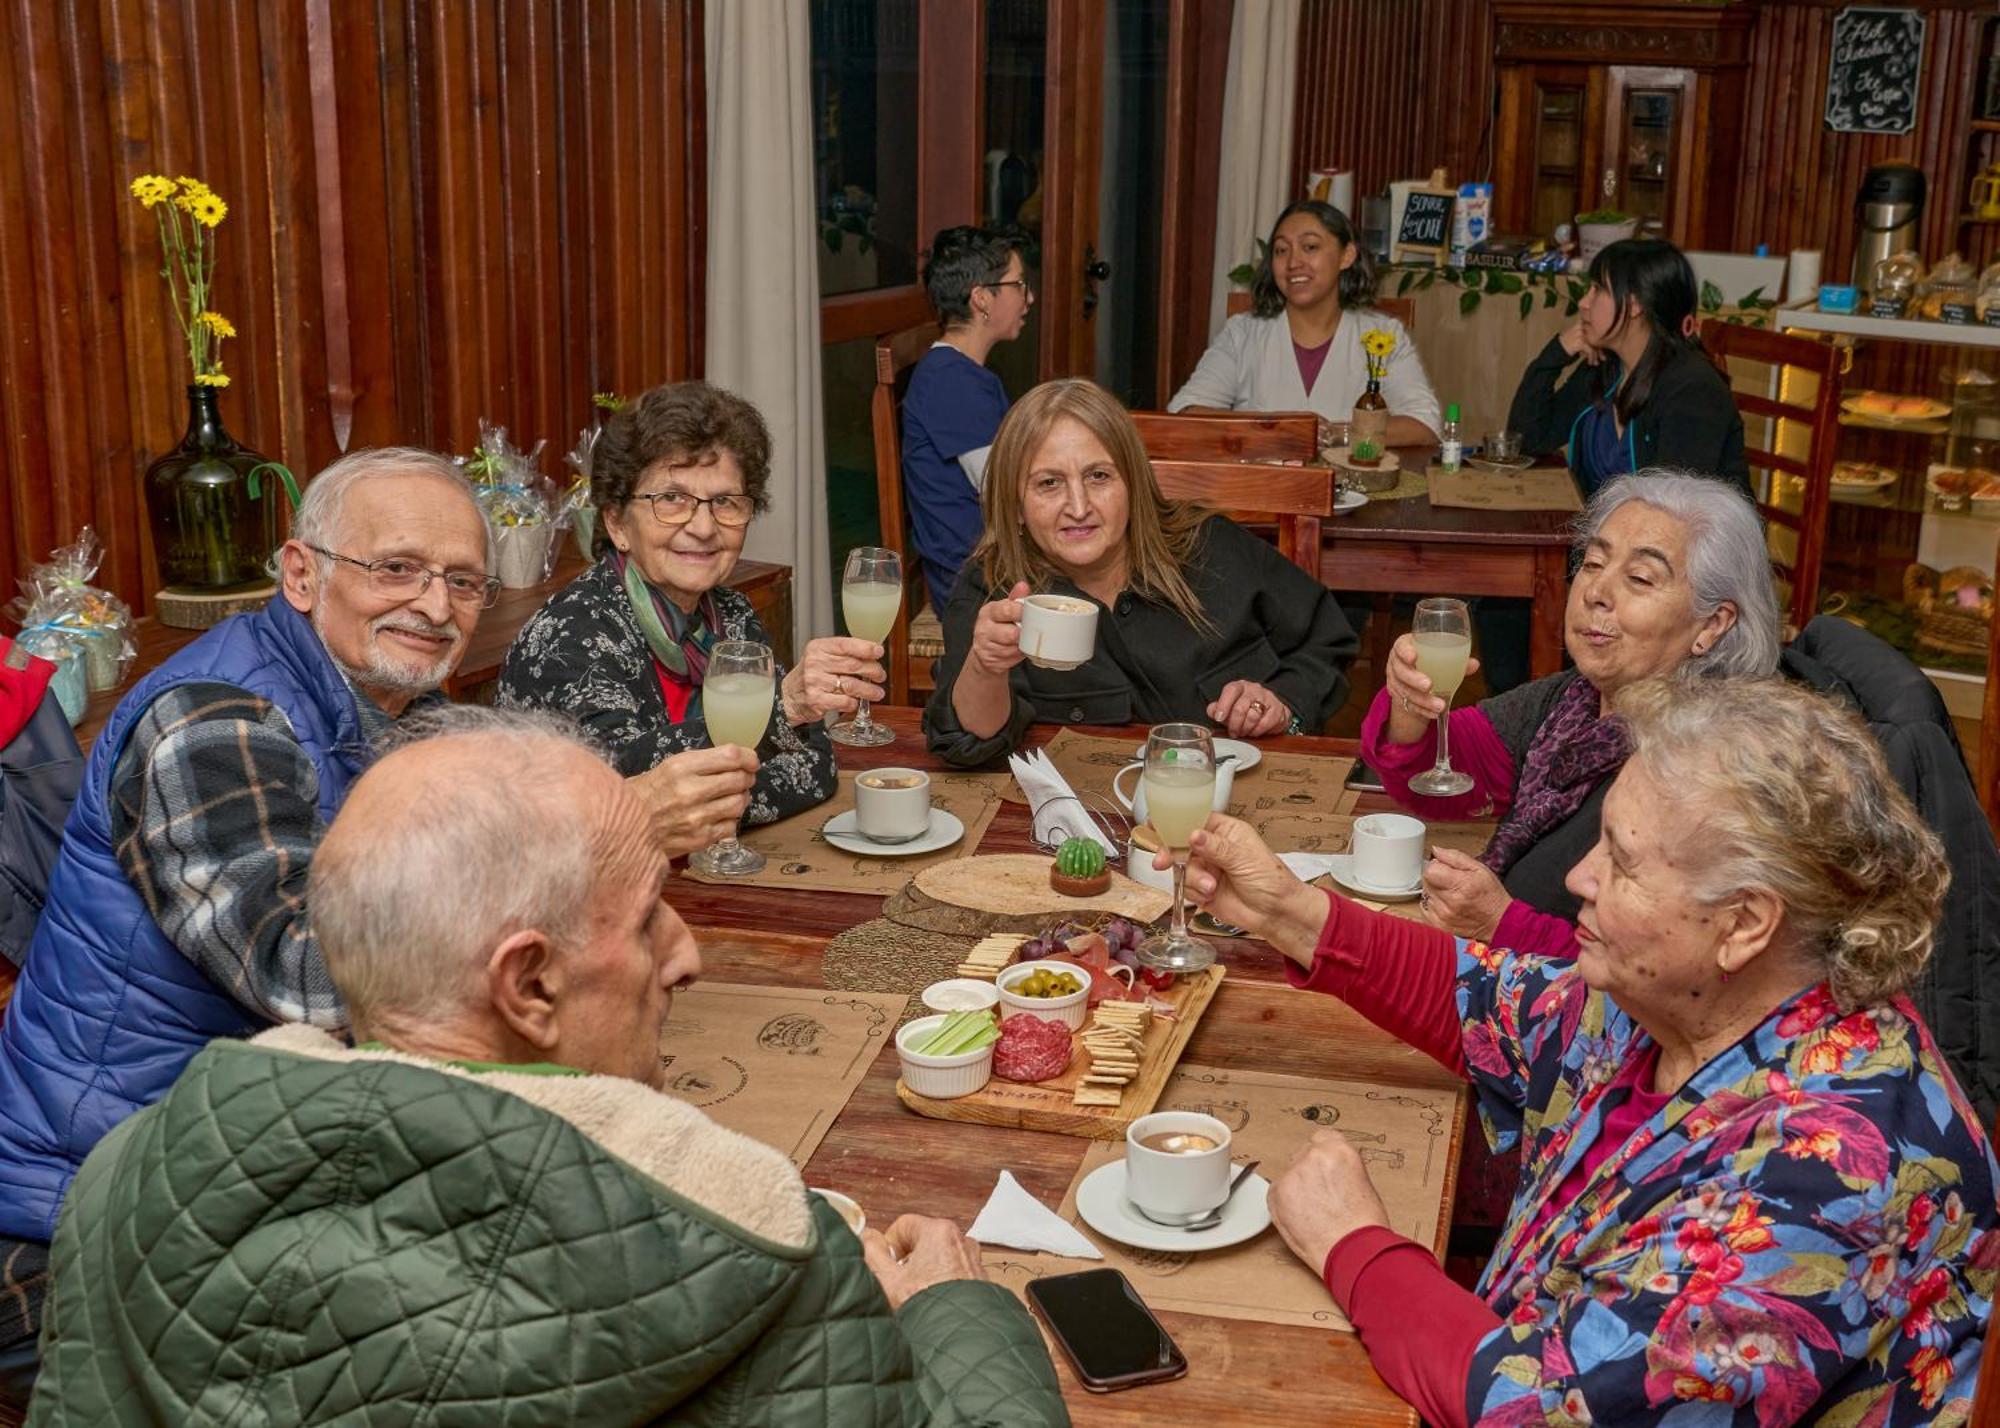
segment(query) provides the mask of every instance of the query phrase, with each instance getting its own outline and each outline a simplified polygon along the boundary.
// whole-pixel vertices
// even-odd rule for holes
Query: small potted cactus
[[[1383,456],[1383,446],[1372,437],[1365,437],[1355,442],[1348,452],[1348,459],[1350,463],[1357,466],[1370,467],[1379,466]]]
[[[1050,879],[1053,890],[1065,896],[1080,897],[1094,896],[1108,890],[1112,881],[1103,847],[1091,838],[1071,837],[1060,845],[1051,868]]]

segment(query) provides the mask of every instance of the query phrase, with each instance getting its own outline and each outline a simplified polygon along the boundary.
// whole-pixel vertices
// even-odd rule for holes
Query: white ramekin
[[[954,1099],[972,1094],[982,1088],[990,1078],[995,1043],[989,1043],[978,1050],[953,1056],[930,1056],[918,1054],[908,1048],[934,1034],[947,1018],[943,1014],[916,1018],[897,1032],[896,1042],[904,1083],[915,1093],[934,1100]]]
[[[1038,960],[1017,964],[1003,969],[996,981],[1000,1001],[999,1016],[1002,1021],[1019,1014],[1031,1014],[1065,1025],[1073,1030],[1083,1027],[1088,1015],[1087,1001],[1091,978],[1088,970],[1070,962],[1054,960]],[[1039,968],[1068,973],[1081,983],[1079,991],[1061,997],[1043,998],[1016,995],[1009,988]]]
[[[930,984],[922,992],[922,1004],[933,1012],[949,1012],[955,1010],[993,1010],[998,1003],[998,993],[993,983],[976,978],[965,977],[948,979]],[[947,999],[963,1001],[965,1005],[945,1005]]]

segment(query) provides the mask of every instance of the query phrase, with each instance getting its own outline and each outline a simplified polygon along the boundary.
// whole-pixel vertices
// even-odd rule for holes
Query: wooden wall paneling
[[[523,448],[546,438],[542,468],[555,475],[577,427],[587,421],[588,393],[582,389],[583,373],[569,381],[562,342],[563,272],[569,261],[560,242],[560,181],[564,135],[559,119],[556,7],[531,4],[501,8],[498,41],[502,136],[498,211],[505,216],[504,255],[510,322],[503,340],[511,371],[512,406]]]
[[[1098,136],[1103,99],[1101,65],[1105,16],[1096,0],[1051,0],[1048,12],[1049,57],[1045,101],[1046,144],[1042,178],[1044,199],[1040,373],[1043,379],[1092,373],[1095,368],[1094,322],[1082,315],[1086,247],[1095,248],[1098,231],[1098,180],[1102,157],[1100,144],[1080,142],[1079,135]],[[1130,283],[1132,275],[1114,272],[1110,281]]]
[[[1163,401],[1190,375],[1207,345],[1222,126],[1232,12],[1231,0],[1173,0],[1170,15],[1165,171],[1157,387]]]

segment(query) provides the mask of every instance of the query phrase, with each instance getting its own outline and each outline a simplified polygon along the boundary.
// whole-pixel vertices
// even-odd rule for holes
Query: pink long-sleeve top
[[[1481,1298],[1451,1280],[1427,1248],[1384,1227],[1372,1226],[1349,1232],[1330,1251],[1321,1274],[1330,1294],[1348,1315],[1383,1380],[1436,1425],[1467,1425],[1467,1386],[1471,1362],[1481,1341],[1504,1322]],[[1467,1079],[1456,995],[1456,940],[1440,929],[1371,911],[1329,894],[1329,911],[1309,968],[1285,967],[1292,986],[1337,996],[1376,1025]],[[1650,1092],[1651,1059],[1643,1056],[1620,1070],[1628,1095],[1607,1117],[1601,1135],[1538,1213],[1552,1216],[1571,1202],[1595,1172],[1668,1099]]]
[[[1443,799],[1411,792],[1410,780],[1436,764],[1436,724],[1428,724],[1418,742],[1400,745],[1386,739],[1391,695],[1386,687],[1378,691],[1361,726],[1362,757],[1381,775],[1386,793],[1397,803],[1430,820],[1453,820],[1484,817],[1503,818],[1513,803],[1517,773],[1512,753],[1477,705],[1449,711],[1451,765],[1474,779],[1471,792]],[[1574,927],[1567,919],[1538,910],[1517,899],[1510,901],[1491,940],[1497,945],[1527,953],[1573,958],[1577,954]]]

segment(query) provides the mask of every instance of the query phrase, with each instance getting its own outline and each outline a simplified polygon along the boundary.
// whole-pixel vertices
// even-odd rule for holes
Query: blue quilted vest
[[[188,683],[219,682],[249,690],[280,709],[317,769],[320,817],[330,821],[367,758],[355,697],[308,621],[279,596],[258,613],[229,618],[168,660],[125,696],[93,746],[50,881],[48,901],[0,1030],[0,1235],[45,1242],[52,1237],[61,1201],[75,1172],[98,1140],[129,1114],[161,1098],[196,1052],[216,1037],[248,1035],[268,1025],[197,968],[161,931],[114,857],[110,836],[111,776],[130,728],[147,707],[166,690]]]

